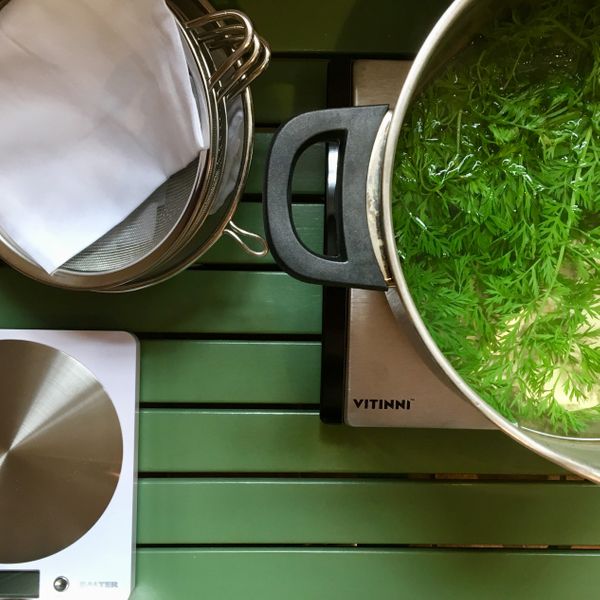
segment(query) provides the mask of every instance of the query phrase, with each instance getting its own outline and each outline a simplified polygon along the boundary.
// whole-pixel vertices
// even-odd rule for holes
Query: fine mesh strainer
[[[0,235],[0,256],[9,264],[36,280],[66,289],[105,291],[127,291],[158,283],[182,270],[204,253],[224,232],[236,238],[245,251],[261,255],[267,252],[266,243],[258,236],[240,230],[231,221],[245,183],[251,158],[252,108],[248,85],[267,67],[270,56],[268,46],[254,31],[250,20],[240,12],[231,10],[217,12],[204,0],[189,2],[179,0],[168,3],[178,21],[193,89],[204,131],[210,132],[210,148],[184,169],[173,176],[124,221],[50,276],[29,258],[9,239]],[[259,241],[259,250],[251,250],[239,235]],[[0,9],[10,1],[0,0]]]
[[[198,159],[183,170],[173,176],[164,184],[123,222],[63,266],[61,270],[71,273],[114,273],[137,264],[150,254],[154,249],[164,244],[169,235],[183,218],[192,198],[192,194],[198,175],[202,169],[201,165],[204,161]]]

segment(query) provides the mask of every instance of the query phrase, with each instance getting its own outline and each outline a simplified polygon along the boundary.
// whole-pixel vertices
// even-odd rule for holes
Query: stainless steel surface
[[[357,60],[353,66],[353,105],[358,106],[365,106],[383,104],[389,105],[393,109],[414,61],[404,60]]]
[[[227,226],[238,204],[249,169],[252,144],[252,106],[248,86],[267,66],[271,55],[268,46],[254,31],[250,20],[238,11],[215,11],[207,1],[197,0],[191,3],[172,0],[170,5],[178,21],[200,115],[208,115],[202,128],[210,133],[210,149],[201,153],[199,159],[174,176],[119,226],[51,275],[44,272],[7,239],[0,240],[0,257],[25,274],[44,283],[63,288],[109,292],[133,290],[159,283],[185,268],[219,239]],[[246,119],[241,125],[232,123],[232,113]]]
[[[416,334],[409,318],[400,305],[394,315],[385,293],[352,289],[350,293],[348,333],[348,367],[345,421],[348,425],[364,427],[390,427],[487,429],[495,427],[455,389],[428,354],[427,350]],[[354,105],[387,104],[393,108],[413,62],[407,61],[381,60],[358,60],[353,65]],[[367,194],[367,206],[372,237],[377,240],[377,225],[380,221],[381,180],[379,175],[390,120],[382,126],[372,157]],[[384,259],[385,250],[380,245],[380,252],[376,252],[383,272],[387,268]]]
[[[419,350],[422,344],[415,336],[408,318],[399,323],[389,306],[385,293],[362,290],[352,290],[350,304],[348,358],[348,387],[345,420],[348,425],[366,427],[447,428],[468,429],[487,429],[495,427],[461,395],[447,379],[441,377],[435,365],[431,365],[425,352]]]
[[[461,393],[492,422],[514,439],[544,457],[590,480],[600,483],[600,443],[593,441],[578,441],[553,437],[525,429],[505,418],[479,397],[462,379],[438,348],[428,331],[415,305],[407,285],[396,249],[392,215],[391,188],[397,143],[402,125],[409,107],[424,84],[434,75],[436,70],[467,42],[473,32],[478,31],[491,14],[517,4],[516,0],[500,2],[493,0],[455,0],[439,21],[423,45],[405,81],[396,104],[390,128],[382,172],[382,214],[381,229],[374,243],[379,244],[382,237],[386,248],[387,268],[391,270],[398,295],[416,330],[434,359],[457,389]]]
[[[89,371],[73,358],[50,347],[29,341],[1,340],[0,345],[0,532],[0,563],[10,564],[30,562],[49,556],[69,546],[83,536],[101,517],[112,498],[119,480],[123,457],[122,432],[114,406],[103,388]]]

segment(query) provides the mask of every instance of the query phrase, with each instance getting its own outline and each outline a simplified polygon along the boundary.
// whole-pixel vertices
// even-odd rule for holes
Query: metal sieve
[[[48,284],[69,289],[104,291],[124,291],[158,283],[186,267],[205,251],[226,231],[237,237],[244,251],[265,255],[267,251],[265,242],[259,237],[260,249],[254,252],[239,238],[236,226],[230,223],[245,183],[251,157],[252,109],[248,86],[268,65],[270,53],[264,41],[255,34],[250,20],[238,11],[216,11],[204,0],[189,2],[178,0],[168,3],[179,25],[193,90],[201,117],[203,130],[210,132],[210,149],[201,153],[198,159],[173,176],[124,221],[50,276],[31,260],[9,239],[0,235],[0,257],[28,276]],[[242,126],[230,126],[231,115],[241,116]],[[190,253],[188,246],[197,239],[204,240]],[[0,9],[10,1],[0,0]],[[210,221],[208,231],[204,231],[206,220]],[[232,132],[242,139],[232,139]]]

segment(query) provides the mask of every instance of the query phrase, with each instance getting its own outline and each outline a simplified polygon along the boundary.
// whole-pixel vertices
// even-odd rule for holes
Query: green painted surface
[[[322,206],[301,204],[294,206],[295,223],[300,237],[309,247],[321,250],[323,245],[323,232],[324,210]],[[198,262],[205,264],[270,264],[274,262],[271,253],[263,258],[258,258],[245,253],[238,244],[228,236],[223,236],[209,252],[201,257]],[[264,236],[264,227],[261,204],[252,202],[240,203],[233,221],[239,226],[244,229]]]
[[[309,147],[299,160],[297,165],[292,188],[294,193],[308,195],[323,195],[325,188],[325,152],[323,144]],[[262,194],[263,188],[267,154],[273,137],[273,132],[258,131],[255,136],[253,160],[246,188],[247,193],[256,194]]]
[[[596,552],[488,551],[479,552],[439,550],[283,549],[208,549],[204,550],[143,550],[138,552],[139,585],[132,600],[190,600],[199,599],[222,600],[471,600],[536,600],[596,599],[600,588],[600,553]]]
[[[138,542],[144,544],[380,544],[391,545],[422,544],[595,545],[600,538],[600,488],[592,485],[575,486],[563,483],[462,482],[458,483],[354,480],[264,480],[242,479],[176,480],[143,480],[139,487],[139,519]],[[565,527],[566,512],[576,504],[577,510],[570,513]]]
[[[328,61],[324,60],[284,59],[274,59],[265,73],[252,84],[252,96],[254,101],[255,115],[255,121],[259,126],[279,124],[295,115],[308,111],[320,109],[326,106],[326,83]]]
[[[282,342],[176,341],[143,341],[141,357],[141,401],[164,403],[253,404],[319,404],[320,343]]]
[[[140,292],[116,295],[109,295],[69,292],[40,285],[3,266],[0,270],[0,328],[104,329],[126,330],[136,332],[301,333],[319,333],[321,326],[321,291],[319,287],[300,283],[281,273],[221,272],[188,271],[163,284]]]
[[[323,425],[315,412],[273,411],[148,410],[141,413],[140,468],[146,472],[175,472],[238,473],[247,472],[304,473],[452,473],[531,474],[560,472],[559,468],[543,460],[498,432],[478,431],[374,429],[356,429],[347,427]]]
[[[271,0],[217,0],[213,3],[219,8],[236,7],[250,15],[258,32],[268,39],[275,52],[340,53],[356,55],[371,54],[411,54],[417,51],[437,19],[450,4],[450,0],[376,0],[306,0],[299,2],[275,3]]]

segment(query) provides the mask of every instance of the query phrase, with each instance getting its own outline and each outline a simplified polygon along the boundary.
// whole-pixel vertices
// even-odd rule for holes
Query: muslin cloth
[[[50,274],[121,222],[173,174],[190,164],[207,145],[209,134],[203,132],[186,62],[183,45],[175,19],[163,0],[12,0],[0,12],[0,230]]]

